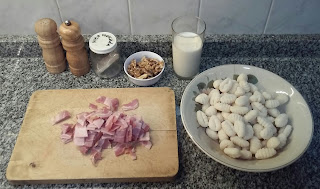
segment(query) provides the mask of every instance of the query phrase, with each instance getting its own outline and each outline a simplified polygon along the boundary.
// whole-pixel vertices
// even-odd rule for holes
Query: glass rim
[[[206,28],[206,24],[204,20],[197,16],[189,15],[182,15],[184,16],[180,16],[176,18],[172,21],[171,26],[172,31],[173,31],[178,34],[177,30],[176,32],[175,29],[173,27],[174,22],[178,20],[179,19],[183,18],[184,17],[191,17],[196,18],[196,19],[201,21],[204,25],[204,27],[203,31],[202,31],[199,33],[196,34],[201,35],[205,32]]]

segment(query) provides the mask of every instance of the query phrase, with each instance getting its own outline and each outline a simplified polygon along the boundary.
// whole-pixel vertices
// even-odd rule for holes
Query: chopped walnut
[[[151,78],[159,74],[162,70],[164,66],[164,62],[163,61],[159,61],[155,59],[151,58],[147,58],[144,56],[143,56],[140,62],[137,63],[135,59],[132,60],[128,67],[128,73],[133,77],[140,79],[146,79]]]

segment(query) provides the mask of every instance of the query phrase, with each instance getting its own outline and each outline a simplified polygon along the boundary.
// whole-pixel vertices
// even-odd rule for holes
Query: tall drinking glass
[[[172,42],[173,58],[173,65],[174,71],[177,76],[182,79],[190,79],[199,73],[200,60],[204,41],[204,37],[206,26],[205,22],[201,18],[193,16],[182,16],[175,19],[172,23],[172,34],[173,38]]]

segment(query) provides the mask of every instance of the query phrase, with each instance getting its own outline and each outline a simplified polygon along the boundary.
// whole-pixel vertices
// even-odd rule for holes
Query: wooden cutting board
[[[11,158],[9,162],[6,174],[7,179],[13,184],[64,183],[105,182],[146,182],[172,180],[178,172],[178,156],[177,133],[175,111],[175,98],[173,90],[169,88],[113,88],[111,89],[79,89],[57,90],[47,90],[37,91],[32,94],[25,115]],[[139,108],[135,110],[126,112],[128,114],[136,114],[141,115],[144,121],[150,125],[151,130],[150,134],[153,147],[149,150],[142,146],[136,147],[137,160],[132,160],[130,156],[126,154],[118,157],[115,156],[112,149],[104,149],[102,155],[103,159],[98,162],[97,166],[92,165],[89,154],[86,156],[82,155],[73,142],[65,144],[60,139],[61,130],[60,125],[63,123],[76,123],[75,115],[81,112],[90,111],[88,107],[89,103],[98,104],[94,101],[100,95],[109,97],[118,98],[120,102],[120,106],[136,98],[139,100]],[[72,118],[52,127],[51,119],[63,110],[67,110],[72,114]],[[97,104],[100,108],[104,105]]]

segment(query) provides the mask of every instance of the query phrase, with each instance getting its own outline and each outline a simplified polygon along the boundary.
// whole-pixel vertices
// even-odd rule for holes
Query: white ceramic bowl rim
[[[131,62],[131,60],[133,56],[137,54],[150,53],[154,54],[160,57],[161,58],[160,60],[158,58],[158,61],[162,61],[164,62],[164,65],[160,73],[159,73],[155,76],[151,78],[145,79],[140,79],[133,77],[127,72],[126,66],[124,63],[124,70],[127,76],[135,80],[142,81],[149,81],[154,79],[158,77],[160,77],[160,76],[164,70],[165,68],[165,63],[162,57],[156,53],[149,51],[141,51],[137,52],[129,56],[126,60],[129,59],[130,61],[129,65]]]
[[[309,107],[307,103],[302,96],[298,90],[286,80],[276,74],[273,73],[267,70],[253,66],[241,64],[230,64],[226,65],[223,65],[214,67],[203,72],[198,75],[193,79],[190,82],[185,89],[180,103],[180,107],[181,117],[183,125],[189,136],[192,140],[198,147],[201,151],[202,151],[207,155],[216,161],[224,165],[241,171],[254,172],[265,172],[274,171],[285,167],[291,164],[300,158],[306,151],[310,145],[312,141],[313,134],[314,130],[313,116],[312,115]],[[277,76],[287,83],[298,92],[299,95],[301,95],[302,99],[306,105],[308,110],[309,110],[311,117],[311,127],[312,125],[311,137],[309,140],[307,145],[300,155],[297,156],[292,160],[280,166],[266,169],[250,169],[241,167],[234,165],[232,165],[228,163],[218,159],[213,156],[196,141],[192,136],[186,125],[186,121],[184,117],[183,118],[184,110],[185,108],[183,103],[182,102],[186,100],[186,94],[189,88],[196,82],[197,78],[199,78],[203,75],[205,75],[211,72],[216,68],[220,67],[224,67],[225,66],[243,66],[261,70],[265,72],[268,72],[273,75]]]

